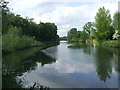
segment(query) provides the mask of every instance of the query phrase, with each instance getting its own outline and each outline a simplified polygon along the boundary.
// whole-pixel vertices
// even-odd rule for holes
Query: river
[[[118,64],[118,58],[120,55],[118,55],[117,49],[114,50],[110,48],[106,48],[93,46],[85,44],[75,43],[68,43],[65,41],[61,41],[59,45],[48,48],[41,51],[38,47],[30,49],[18,51],[5,56],[3,56],[3,63],[13,70],[15,73],[15,77],[17,81],[21,80],[22,86],[24,88],[31,86],[35,83],[39,84],[37,85],[42,85],[47,86],[51,88],[118,88],[118,74],[120,70],[119,71]]]

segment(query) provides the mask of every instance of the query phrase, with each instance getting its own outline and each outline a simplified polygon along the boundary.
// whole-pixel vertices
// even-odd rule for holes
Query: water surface
[[[17,53],[13,53],[7,56],[3,57],[4,62],[6,65],[11,67],[15,71],[16,75],[16,80],[20,80],[21,78],[23,87],[25,88],[33,85],[35,82],[41,85],[47,86],[51,88],[118,88],[118,74],[119,70],[118,65],[118,59],[119,55],[118,54],[117,49],[113,49],[100,47],[97,47],[85,44],[75,43],[67,43],[66,41],[62,41],[61,40],[60,45],[51,47],[41,51],[39,48],[35,48],[27,50],[22,51]]]

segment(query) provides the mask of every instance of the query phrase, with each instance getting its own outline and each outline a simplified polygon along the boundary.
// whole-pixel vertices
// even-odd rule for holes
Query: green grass
[[[120,41],[116,40],[110,40],[108,41],[104,41],[100,43],[101,46],[105,46],[109,47],[120,48]]]

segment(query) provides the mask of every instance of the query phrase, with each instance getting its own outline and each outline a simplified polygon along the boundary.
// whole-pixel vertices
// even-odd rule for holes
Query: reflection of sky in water
[[[84,74],[80,73],[48,73],[50,74],[46,73],[41,73],[37,71],[33,71],[30,73],[26,73],[22,76],[25,77],[25,81],[23,81],[24,84],[24,87],[28,87],[26,86],[25,85],[33,85],[34,82],[35,84],[35,82],[45,86],[50,86],[52,88],[106,88],[104,87],[109,88],[113,88],[118,87],[117,83],[118,83],[117,79],[117,75],[114,74],[112,79],[111,77],[111,80],[107,80],[106,83],[106,85],[104,82],[100,82],[99,78],[93,73]],[[24,76],[25,75],[27,76]]]
[[[30,72],[25,72],[23,76],[17,78],[21,78],[24,77],[23,84],[24,82],[24,87],[31,85],[36,82],[40,84],[45,86],[49,86],[51,88],[60,88],[64,87],[69,88],[99,88],[97,87],[103,88],[107,87],[108,88],[113,88],[118,87],[118,82],[117,71],[116,73],[113,67],[112,69],[114,72],[110,75],[112,76],[111,78],[106,80],[106,82],[101,81],[99,77],[97,75],[95,63],[95,58],[93,53],[95,52],[95,48],[93,47],[92,46],[91,53],[93,54],[87,54],[83,53],[83,49],[73,49],[66,47],[69,45],[64,42],[58,46],[52,47],[45,50],[43,50],[43,52],[52,57],[56,58],[57,60],[55,63],[51,64],[46,64],[42,67],[41,68],[41,63],[37,63],[37,69]]]
[[[67,48],[67,44],[65,43],[66,44],[62,44],[57,47],[52,47],[45,50],[43,52],[53,57],[57,58],[57,61],[56,62],[52,64],[48,64],[43,67],[42,66],[42,70],[49,69],[53,71],[55,71],[59,73],[72,73],[77,72],[88,73],[95,70],[94,67],[95,69],[93,61],[94,57],[89,56],[91,55],[84,54],[82,50],[78,49],[69,49]],[[55,52],[50,52],[53,51]],[[54,51],[55,50],[57,51]],[[39,67],[39,64],[38,65]]]

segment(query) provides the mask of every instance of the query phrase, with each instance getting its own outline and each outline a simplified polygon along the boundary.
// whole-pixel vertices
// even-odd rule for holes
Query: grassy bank
[[[95,45],[93,44],[98,45],[104,47],[109,47],[116,48],[120,48],[120,41],[116,40],[111,40],[98,42],[97,40],[86,40],[87,45],[88,44],[90,44]]]
[[[110,41],[106,41],[100,42],[100,46],[110,47],[115,48],[120,48],[120,41],[116,40],[108,40]]]
[[[119,48],[120,48],[120,41],[118,40],[111,40],[98,42],[98,41],[94,39],[95,40],[87,40],[84,42],[79,40],[71,41],[68,42],[74,42],[85,43],[93,45],[95,45],[93,44],[106,47]]]

